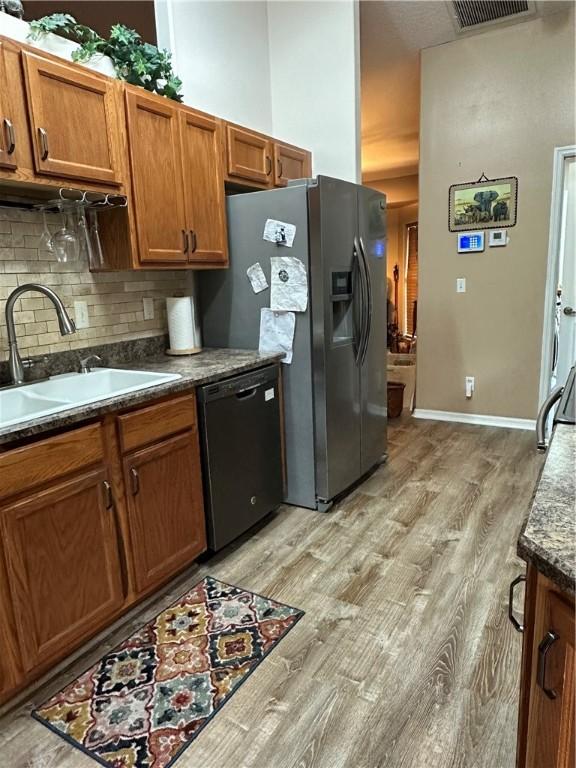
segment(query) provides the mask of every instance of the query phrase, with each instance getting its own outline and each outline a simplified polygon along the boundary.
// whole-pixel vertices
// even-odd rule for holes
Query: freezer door
[[[381,460],[386,451],[387,407],[387,338],[386,333],[387,313],[386,264],[386,197],[379,192],[365,187],[358,187],[358,237],[362,256],[364,260],[367,288],[369,318],[360,369],[361,437],[361,473],[365,473]]]
[[[317,497],[322,501],[330,500],[358,479],[360,475],[360,393],[358,369],[355,361],[353,280],[354,268],[354,243],[357,230],[357,185],[318,176],[317,186],[309,188],[309,221],[315,424]]]

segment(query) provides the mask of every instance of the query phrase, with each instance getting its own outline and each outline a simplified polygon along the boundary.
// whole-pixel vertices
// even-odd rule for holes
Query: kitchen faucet
[[[47,287],[39,284],[25,284],[14,289],[7,299],[5,311],[9,350],[9,370],[13,385],[18,385],[24,383],[24,366],[18,350],[14,319],[14,307],[17,300],[24,293],[31,291],[38,292],[46,296],[54,305],[57,314],[60,332],[62,336],[75,333],[76,329],[73,321],[69,316],[60,298],[54,291]]]

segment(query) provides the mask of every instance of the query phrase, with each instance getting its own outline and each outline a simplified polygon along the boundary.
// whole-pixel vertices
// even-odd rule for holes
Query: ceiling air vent
[[[534,3],[527,0],[452,0],[452,4],[455,14],[455,20],[462,32],[478,25],[492,24],[501,21],[507,21],[512,20],[516,17],[534,13]]]

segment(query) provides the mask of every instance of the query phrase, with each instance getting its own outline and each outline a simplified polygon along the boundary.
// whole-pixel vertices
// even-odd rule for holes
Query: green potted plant
[[[36,41],[48,33],[55,33],[79,44],[79,48],[72,53],[72,60],[78,62],[86,62],[97,56],[108,56],[112,61],[118,78],[181,103],[183,97],[181,92],[182,82],[173,72],[170,53],[142,40],[138,33],[122,24],[113,25],[108,39],[102,37],[89,27],[78,23],[71,14],[55,13],[30,23],[29,38]]]

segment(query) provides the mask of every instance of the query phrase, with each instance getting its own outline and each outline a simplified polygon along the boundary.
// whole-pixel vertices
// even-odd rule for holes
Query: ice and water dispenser
[[[331,295],[332,321],[332,343],[335,345],[346,343],[350,343],[353,339],[354,328],[353,311],[353,305],[352,270],[344,270],[331,272]]]

